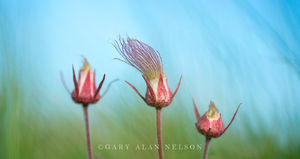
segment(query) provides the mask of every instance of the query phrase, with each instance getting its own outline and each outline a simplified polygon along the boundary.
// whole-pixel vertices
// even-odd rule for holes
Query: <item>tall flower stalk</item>
[[[196,125],[197,128],[200,133],[205,136],[205,145],[203,154],[202,159],[206,159],[207,157],[208,149],[211,139],[219,137],[224,134],[229,127],[232,123],[238,111],[241,104],[241,102],[238,106],[229,124],[225,127],[221,117],[221,115],[218,111],[214,103],[212,102],[210,102],[209,109],[203,116],[200,116],[199,112],[196,105],[196,103],[193,99],[194,108],[197,120]]]
[[[165,75],[163,68],[163,63],[160,54],[150,46],[138,40],[134,39],[128,37],[126,40],[121,38],[115,42],[114,46],[119,53],[122,57],[122,59],[118,59],[126,63],[135,68],[142,73],[142,76],[146,83],[147,87],[145,98],[130,82],[125,81],[128,85],[132,87],[135,92],[150,106],[156,108],[156,115],[157,137],[158,149],[159,159],[163,159],[162,135],[161,134],[161,112],[162,108],[167,107],[172,101],[179,88],[181,81],[182,77],[181,77],[173,94],[168,85],[166,73]]]
[[[88,105],[84,105],[83,107],[84,111],[84,118],[86,129],[86,137],[87,143],[88,155],[89,159],[93,159],[92,150],[90,135],[89,123],[88,110]]]
[[[84,66],[80,69],[78,83],[75,72],[74,67],[72,67],[73,71],[73,80],[75,88],[74,89],[71,94],[71,96],[74,102],[82,105],[83,106],[84,116],[86,135],[88,155],[88,159],[93,159],[92,149],[90,135],[89,121],[88,108],[89,104],[93,104],[99,101],[101,97],[99,93],[105,79],[105,73],[102,80],[97,88],[96,89],[95,80],[95,73],[91,70],[90,66],[85,58],[84,59]],[[64,84],[65,86],[64,80],[62,80]]]

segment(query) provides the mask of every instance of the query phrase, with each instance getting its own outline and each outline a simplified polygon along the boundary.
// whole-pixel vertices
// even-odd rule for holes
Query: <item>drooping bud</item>
[[[199,132],[203,135],[209,138],[215,138],[221,136],[227,129],[231,124],[233,121],[240,106],[240,104],[238,107],[231,121],[225,129],[224,126],[221,115],[218,111],[214,103],[212,102],[210,102],[209,109],[203,116],[200,116],[195,101],[193,101],[194,103],[194,107],[197,119],[196,126]]]
[[[133,85],[126,81],[126,83],[130,85],[147,104],[154,107],[159,108],[166,107],[171,103],[173,98],[177,92],[179,88],[182,77],[178,83],[176,90],[172,93],[168,85],[167,78],[166,74],[163,72],[162,61],[160,54],[148,45],[136,39],[132,39],[128,37],[126,41],[120,38],[119,41],[115,43],[115,47],[123,58],[124,60],[118,59],[132,66],[142,73],[142,76],[146,82],[147,88],[145,98],[139,92]]]
[[[73,67],[73,79],[75,87],[75,88],[72,92],[72,98],[76,103],[80,103],[85,105],[95,103],[100,100],[100,96],[99,92],[102,86],[105,79],[105,73],[102,80],[99,85],[97,89],[96,90],[95,79],[95,74],[91,69],[86,59],[84,57],[84,66],[80,69],[79,74],[79,80],[77,84],[77,80],[76,77],[75,72]]]

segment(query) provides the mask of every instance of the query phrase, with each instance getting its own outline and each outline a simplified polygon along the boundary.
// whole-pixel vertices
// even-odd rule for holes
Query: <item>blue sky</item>
[[[26,1],[11,0],[7,1],[1,0],[0,3],[2,35],[6,35],[10,40],[2,38],[0,40],[11,42],[16,54],[16,60],[23,79],[29,83],[33,78],[39,90],[45,89],[50,100],[67,101],[71,102],[60,81],[59,72],[63,71],[68,87],[73,88],[71,76],[71,69],[72,63],[78,71],[82,64],[81,54],[86,56],[92,67],[96,69],[98,82],[105,72],[109,81],[119,77],[120,81],[114,85],[105,102],[125,94],[136,95],[122,82],[126,80],[131,81],[144,93],[145,86],[139,72],[123,63],[112,59],[119,56],[112,44],[119,35],[136,38],[150,45],[161,53],[171,89],[173,90],[181,74],[184,75],[179,97],[187,103],[194,97],[204,111],[210,100],[214,100],[221,111],[229,117],[239,102],[244,102],[243,114],[250,114],[254,111],[265,117],[264,121],[268,125],[273,122],[269,116],[276,116],[280,119],[292,118],[294,121],[299,112],[300,80],[299,76],[300,66],[300,41],[300,3],[296,1],[203,1],[175,1],[95,1],[63,1],[59,0],[47,1],[30,0]],[[190,108],[191,104],[184,107]],[[21,71],[25,69],[30,72]],[[48,109],[47,104],[44,109]]]

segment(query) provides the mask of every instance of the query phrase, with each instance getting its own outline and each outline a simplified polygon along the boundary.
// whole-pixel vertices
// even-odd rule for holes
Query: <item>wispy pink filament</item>
[[[123,58],[125,60],[119,59],[120,60],[132,66],[138,70],[149,78],[158,77],[163,71],[163,65],[162,60],[160,54],[151,47],[148,45],[138,40],[134,39],[128,37],[127,40],[120,38],[118,39],[120,40],[115,42],[114,46],[118,51]]]

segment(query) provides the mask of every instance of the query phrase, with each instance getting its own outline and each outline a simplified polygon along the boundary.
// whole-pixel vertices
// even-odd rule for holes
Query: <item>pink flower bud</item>
[[[102,86],[105,79],[105,73],[102,80],[99,85],[97,89],[96,90],[95,79],[95,74],[91,69],[86,59],[84,57],[84,65],[79,72],[79,80],[77,84],[77,82],[75,72],[73,67],[73,79],[75,87],[75,88],[72,93],[72,98],[76,103],[80,103],[85,105],[93,103],[95,103],[100,100],[100,96],[99,92]]]
[[[194,102],[194,107],[197,119],[196,126],[199,132],[203,135],[209,138],[213,138],[212,137],[216,138],[222,135],[226,131],[233,121],[240,106],[240,104],[238,107],[231,121],[226,128],[224,128],[224,124],[222,120],[221,115],[218,111],[214,103],[212,102],[210,102],[209,109],[203,116],[200,116],[195,101]]]
[[[163,71],[162,62],[160,54],[148,45],[142,42],[135,39],[132,39],[128,37],[126,41],[120,38],[118,43],[116,40],[115,47],[124,59],[124,60],[118,59],[132,66],[142,73],[142,78],[143,76],[147,86],[147,90],[144,98],[139,92],[133,85],[126,81],[126,83],[130,85],[147,104],[154,107],[159,108],[166,107],[171,103],[173,98],[177,92],[179,88],[181,82],[182,76],[179,81],[176,89],[173,94],[168,86],[167,77]]]
[[[146,78],[145,80],[147,84],[147,89],[145,99],[146,103],[149,105],[157,107],[163,107],[168,106],[171,102],[173,97],[172,97],[173,95],[169,87],[168,88],[167,78],[164,74],[160,74],[159,78],[150,79],[152,80],[148,81]]]

